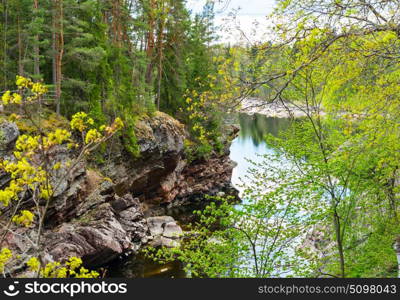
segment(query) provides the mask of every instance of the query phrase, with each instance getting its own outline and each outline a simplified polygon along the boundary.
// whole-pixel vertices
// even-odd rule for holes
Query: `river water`
[[[274,149],[269,146],[265,141],[265,135],[270,134],[276,136],[281,131],[286,129],[289,125],[290,120],[283,118],[273,118],[258,114],[249,115],[241,113],[232,117],[231,122],[240,126],[240,130],[238,135],[232,142],[230,149],[230,158],[237,163],[232,175],[232,184],[241,192],[243,182],[246,183],[246,176],[250,167],[254,167],[253,162],[257,163],[263,160],[263,155],[273,153]],[[156,277],[179,278],[185,277],[185,273],[181,265],[177,262],[166,265],[160,265],[147,260],[141,257],[135,257],[129,260],[124,260],[112,267],[109,274],[113,277]]]
[[[283,118],[273,118],[258,114],[250,115],[242,113],[237,116],[237,122],[240,126],[239,136],[234,140],[233,139],[230,149],[230,158],[238,164],[234,169],[232,175],[232,183],[239,192],[242,188],[241,186],[246,183],[246,175],[248,175],[249,168],[254,168],[254,163],[261,163],[264,159],[263,155],[274,153],[274,149],[266,143],[265,138],[266,134],[270,134],[277,136],[279,132],[285,130],[289,125],[290,120]]]

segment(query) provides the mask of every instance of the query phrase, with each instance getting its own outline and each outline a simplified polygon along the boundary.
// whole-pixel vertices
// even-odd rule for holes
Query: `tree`
[[[64,5],[62,0],[52,0],[53,8],[53,28],[52,39],[53,61],[53,83],[55,87],[56,113],[60,114],[61,97],[62,67],[62,63],[64,51],[64,10],[63,5]]]
[[[367,207],[374,205],[396,224],[397,214],[393,191],[393,179],[397,177],[397,153],[398,145],[394,137],[398,135],[395,124],[398,119],[396,99],[400,96],[397,89],[398,59],[395,54],[398,47],[398,26],[389,20],[398,18],[398,3],[391,1],[379,2],[362,1],[280,1],[275,15],[279,21],[275,26],[276,39],[253,47],[255,73],[242,73],[241,82],[244,96],[262,88],[270,89],[264,96],[266,102],[279,101],[287,107],[294,106],[306,115],[307,122],[293,127],[292,134],[279,144],[279,149],[298,163],[300,172],[325,191],[330,203],[328,210],[331,230],[326,233],[335,242],[339,272],[334,271],[333,276],[347,276],[346,252],[349,247],[353,250],[361,246],[368,235],[375,230],[375,220],[380,218]],[[389,208],[383,208],[387,203]]]
[[[119,130],[124,126],[120,118],[116,118],[112,125],[95,128],[93,119],[83,112],[75,114],[70,123],[71,129],[79,132],[82,139],[82,144],[75,143],[71,138],[71,134],[68,130],[59,128],[46,134],[28,110],[29,106],[37,104],[41,97],[47,92],[47,88],[40,83],[34,83],[29,79],[19,76],[16,82],[20,93],[5,92],[2,96],[3,105],[15,105],[20,106],[24,112],[24,117],[28,118],[35,127],[38,133],[37,135],[22,135],[18,138],[13,155],[15,160],[2,160],[0,168],[9,174],[11,179],[9,185],[0,191],[0,201],[3,207],[11,207],[12,214],[7,224],[3,224],[1,244],[9,231],[14,235],[16,227],[21,226],[30,228],[32,232],[28,231],[24,237],[27,243],[31,243],[36,255],[27,262],[28,266],[36,272],[36,276],[55,276],[68,275],[85,276],[98,276],[98,273],[88,273],[84,269],[78,274],[74,270],[81,265],[83,261],[74,258],[63,266],[59,263],[44,264],[42,239],[45,221],[49,206],[63,181],[82,160],[85,156],[108,140]],[[70,161],[63,162],[52,159],[52,152],[59,146],[65,147],[67,143],[70,148],[74,147],[79,149],[77,155]],[[9,250],[3,248],[1,253],[5,256],[0,262],[0,267],[4,273],[5,263],[11,258]],[[40,112],[40,106],[36,106],[36,112]],[[24,210],[21,205],[26,201]],[[10,118],[18,118],[15,114]],[[64,267],[71,267],[67,271]],[[74,267],[70,264],[75,263]]]

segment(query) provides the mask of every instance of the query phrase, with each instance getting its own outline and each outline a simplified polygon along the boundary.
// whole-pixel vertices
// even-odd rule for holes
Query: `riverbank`
[[[52,176],[56,177],[63,176],[63,181],[49,207],[41,244],[45,263],[56,261],[64,261],[73,256],[81,257],[86,267],[91,269],[107,266],[119,257],[138,254],[141,248],[147,245],[173,247],[177,245],[182,232],[179,221],[170,216],[176,211],[185,210],[195,202],[200,204],[206,194],[214,195],[235,193],[230,181],[234,165],[229,158],[230,135],[237,133],[234,128],[228,133],[224,151],[220,153],[211,153],[207,159],[188,162],[183,143],[188,137],[184,125],[165,113],[157,112],[152,116],[143,116],[135,126],[139,156],[134,156],[123,147],[123,137],[117,137],[110,143],[105,151],[99,151],[96,156],[83,160],[66,176],[55,170]],[[6,233],[0,229],[0,234],[5,234],[5,238],[0,246],[6,247],[16,254],[21,257],[7,267],[11,277],[32,276],[26,273],[25,263],[35,251],[27,240],[25,233],[33,228],[21,228],[12,224],[11,230]],[[6,122],[1,129],[4,137],[2,157],[12,157],[17,138],[25,132],[18,130],[14,123]],[[66,146],[61,145],[52,152],[52,161],[59,162],[73,160],[77,154]],[[11,216],[14,203],[9,207],[1,207],[0,221],[4,222]],[[7,184],[9,175],[1,172],[0,179],[3,189]],[[25,206],[29,208],[34,203],[27,197]]]
[[[263,100],[255,98],[246,98],[242,100],[241,105],[239,112],[245,113],[250,115],[257,114],[261,114],[267,117],[278,118],[298,118],[306,116],[305,109],[300,106],[296,106],[292,104],[288,103],[283,104],[281,101],[277,101],[270,103],[266,102]]]

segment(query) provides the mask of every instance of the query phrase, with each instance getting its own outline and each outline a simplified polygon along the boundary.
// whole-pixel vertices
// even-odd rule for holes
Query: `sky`
[[[265,30],[263,30],[268,24],[266,17],[272,10],[275,4],[275,0],[221,0],[222,3],[216,5],[215,10],[216,14],[215,19],[215,25],[220,27],[218,33],[220,37],[219,42],[235,44],[242,41],[246,42],[248,38],[248,41],[255,42],[262,39],[265,34]],[[206,0],[187,0],[187,6],[193,13],[200,12]],[[234,20],[231,16],[231,12],[236,12],[236,17]],[[236,29],[240,26],[240,30]]]

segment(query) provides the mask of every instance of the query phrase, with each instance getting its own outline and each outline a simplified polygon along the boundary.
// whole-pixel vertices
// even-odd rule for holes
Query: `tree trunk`
[[[22,60],[23,54],[23,49],[21,32],[20,19],[19,15],[18,13],[17,22],[17,35],[18,53],[18,73],[19,75],[24,76],[24,72],[23,59]]]
[[[115,0],[111,1],[111,3],[112,7],[111,12],[112,17],[111,22],[112,36],[113,42],[117,47],[121,47],[121,45],[123,38],[124,33],[123,32],[123,13],[121,8],[122,4],[121,5],[121,0]]]
[[[147,84],[151,84],[152,80],[152,76],[154,64],[153,62],[154,58],[154,49],[155,43],[154,39],[155,21],[156,1],[154,0],[150,0],[150,5],[148,13],[148,30],[147,37],[146,54],[149,62],[148,63],[146,73],[146,82]]]
[[[39,40],[39,36],[37,33],[34,38],[34,45],[33,49],[34,53],[34,74],[37,80],[40,76],[40,57]],[[34,11],[36,15],[38,13],[39,5],[39,0],[34,0]]]
[[[158,112],[160,110],[161,92],[161,85],[162,67],[162,59],[160,54],[159,60],[158,71],[158,75],[157,92],[157,108]]]
[[[8,5],[7,0],[3,0],[4,23],[4,34],[3,39],[4,47],[3,49],[4,53],[3,64],[4,79],[3,77],[4,83],[3,81],[4,89],[5,90],[7,90],[7,53],[8,49],[7,48],[8,42],[7,38],[8,24]]]
[[[158,76],[157,81],[158,79],[157,86],[157,109],[160,110],[161,92],[162,68],[163,70],[163,49],[164,45],[163,41],[164,37],[165,21],[166,23],[165,8],[164,3],[162,3],[162,10],[161,15],[159,19],[159,30],[157,39],[158,55]]]
[[[57,82],[57,78],[56,73],[57,75],[56,66],[56,10],[55,1],[53,0],[53,10],[52,15],[53,13],[52,22],[52,67],[52,74],[54,88],[56,86]],[[54,100],[56,101],[55,103],[57,108],[58,104],[57,99]]]
[[[400,237],[397,237],[394,244],[394,249],[396,253],[398,265],[398,278],[400,278]]]
[[[343,248],[341,230],[340,219],[335,208],[334,215],[334,224],[336,237],[336,241],[339,255],[340,265],[341,273],[341,277],[344,278],[345,276],[345,265],[344,252]]]
[[[61,89],[62,73],[62,61],[64,48],[63,27],[63,0],[53,0],[53,52],[54,50],[53,59],[53,81],[55,88],[55,92],[56,110],[57,114],[60,114]]]

